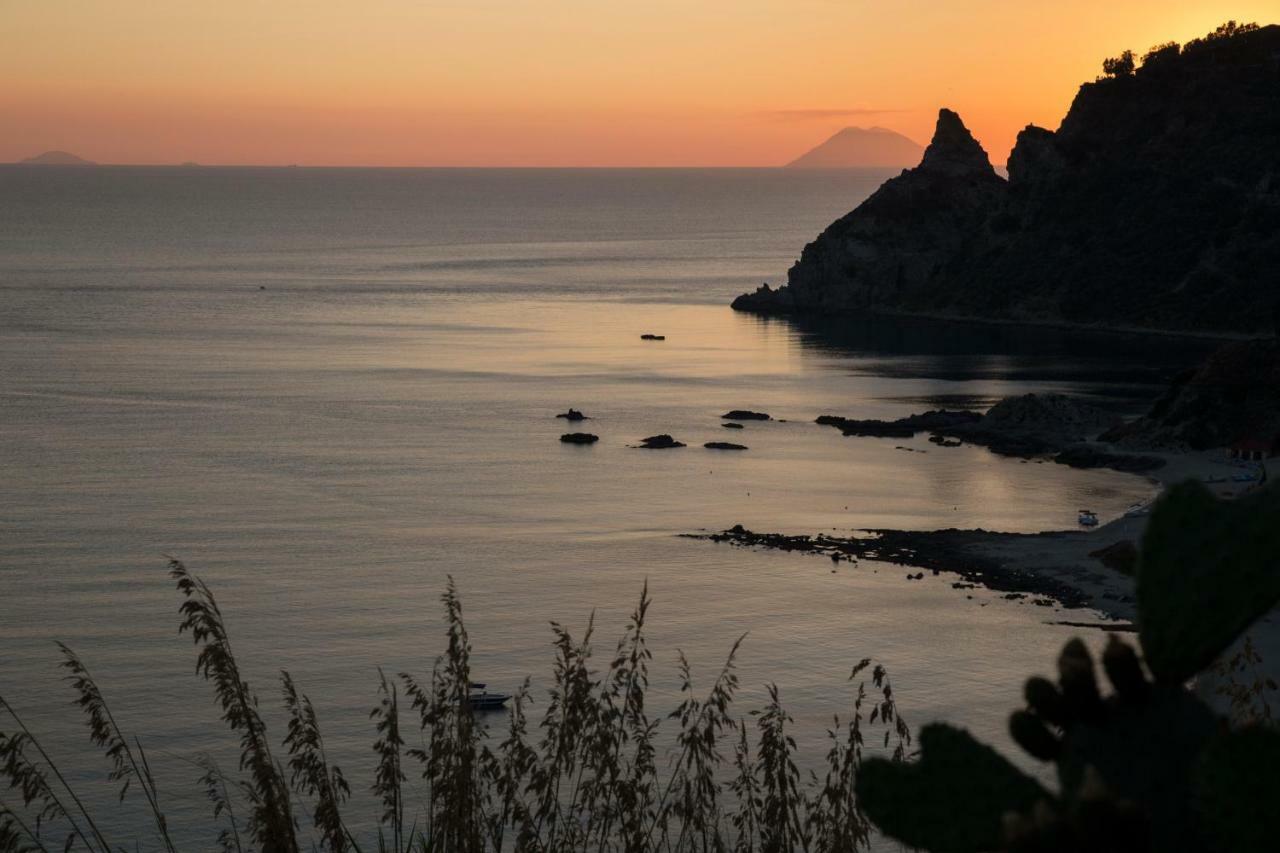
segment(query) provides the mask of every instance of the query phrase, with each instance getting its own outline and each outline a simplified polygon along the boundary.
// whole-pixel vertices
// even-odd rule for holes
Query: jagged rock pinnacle
[[[944,108],[940,110],[934,135],[924,155],[920,168],[924,171],[959,176],[970,174],[994,175],[994,170],[985,151],[964,125],[959,116],[949,109]]]

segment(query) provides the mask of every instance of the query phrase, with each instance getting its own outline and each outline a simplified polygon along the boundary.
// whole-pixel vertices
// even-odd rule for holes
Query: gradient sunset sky
[[[607,0],[20,0],[0,0],[0,163],[59,148],[105,163],[158,163],[461,166],[732,166],[781,164],[847,125],[888,127],[926,143],[940,105],[957,110],[998,164],[1004,162],[1018,130],[1030,122],[1056,128],[1080,82],[1096,77],[1104,56],[1201,35],[1229,18],[1266,24],[1280,18],[1278,2],[1198,2],[1194,0],[998,0],[899,2],[853,0],[619,1]]]

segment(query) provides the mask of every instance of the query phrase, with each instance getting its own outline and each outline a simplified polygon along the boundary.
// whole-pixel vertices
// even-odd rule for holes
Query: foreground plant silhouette
[[[370,789],[381,805],[376,836],[365,838],[347,822],[351,783],[329,757],[314,705],[286,671],[280,675],[287,729],[277,758],[255,694],[237,664],[221,609],[210,588],[175,559],[169,571],[182,597],[180,631],[195,640],[197,673],[210,683],[223,721],[240,740],[237,772],[226,774],[208,755],[199,757],[200,786],[212,807],[212,821],[196,848],[279,853],[309,849],[403,851],[700,851],[849,851],[867,847],[872,830],[853,793],[867,725],[879,729],[878,744],[900,762],[911,744],[911,731],[898,714],[886,670],[864,658],[849,675],[857,684],[850,717],[831,726],[825,774],[801,780],[789,718],[773,685],[766,707],[743,718],[735,715],[737,640],[707,693],[696,692],[689,662],[680,654],[681,703],[665,718],[675,726],[669,757],[661,757],[656,742],[662,720],[648,711],[650,653],[643,633],[650,602],[647,585],[604,672],[593,669],[593,624],[579,640],[553,622],[554,679],[536,740],[529,731],[529,681],[515,694],[503,733],[493,733],[468,704],[470,645],[452,578],[443,596],[448,644],[425,683],[404,672],[391,679],[378,670],[377,703],[371,714],[377,763]],[[61,646],[70,683],[89,726],[91,743],[103,752],[122,801],[132,787],[140,791],[155,826],[144,836],[111,839],[15,710],[0,697],[0,708],[15,728],[0,731],[0,773],[21,804],[0,800],[0,852],[75,848],[102,853],[150,845],[177,850],[143,746],[122,732],[85,663],[67,646]]]
[[[1114,692],[1103,698],[1089,651],[1078,639],[1067,644],[1058,661],[1058,681],[1032,677],[1025,685],[1026,708],[1011,715],[1012,738],[1033,757],[1056,765],[1060,791],[1054,794],[962,730],[935,723],[920,731],[920,761],[908,765],[869,758],[857,779],[859,801],[879,829],[911,846],[947,853],[990,850],[1048,853],[1075,851],[1273,851],[1280,847],[1280,733],[1271,725],[1264,700],[1261,714],[1241,714],[1235,694],[1233,715],[1254,721],[1234,728],[1185,685],[1226,651],[1249,625],[1280,602],[1280,489],[1273,487],[1233,502],[1218,501],[1201,485],[1189,483],[1176,487],[1156,505],[1143,543],[1138,568],[1139,635],[1149,678],[1135,649],[1113,637],[1101,659]],[[1276,686],[1254,684],[1243,700]]]

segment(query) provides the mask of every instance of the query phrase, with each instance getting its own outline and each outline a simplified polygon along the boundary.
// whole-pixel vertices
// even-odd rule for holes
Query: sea
[[[1141,411],[1205,346],[1175,339],[868,317],[765,319],[731,311],[732,296],[784,277],[805,244],[891,176],[884,170],[678,169],[511,170],[0,166],[0,695],[18,711],[111,827],[127,837],[138,820],[134,794],[120,806],[62,677],[58,640],[82,655],[123,727],[146,746],[175,835],[194,849],[210,845],[208,808],[192,759],[209,750],[234,769],[235,740],[215,714],[211,687],[195,675],[192,639],[177,634],[179,597],[165,569],[176,556],[214,590],[242,666],[276,738],[284,736],[278,673],[286,669],[315,704],[331,754],[354,784],[359,830],[374,832],[372,721],[380,672],[426,674],[446,644],[440,597],[452,577],[463,603],[475,678],[508,693],[529,676],[539,718],[553,665],[552,621],[580,636],[592,618],[601,669],[647,583],[654,714],[676,708],[681,651],[691,661],[695,690],[708,688],[740,635],[738,713],[760,707],[773,683],[792,716],[802,768],[821,764],[832,719],[852,712],[851,666],[866,656],[887,667],[901,713],[913,727],[938,719],[966,727],[1039,775],[1047,772],[1011,747],[1004,726],[1028,674],[1051,672],[1061,644],[1081,630],[1052,623],[1093,618],[980,589],[958,589],[948,572],[908,581],[909,567],[748,550],[681,536],[733,526],[795,534],[955,527],[1024,532],[1072,528],[1082,507],[1108,520],[1156,492],[1145,477],[1002,458],[978,447],[943,448],[918,439],[849,438],[813,422],[821,414],[887,419],[938,407],[984,407],[1009,394],[1062,391],[1126,414]],[[774,419],[729,431],[719,417],[731,408],[768,412]],[[665,432],[687,448],[636,450],[638,440]],[[562,444],[560,434],[581,429],[600,436],[592,446]],[[592,418],[575,425],[554,417],[572,406]],[[705,450],[715,440],[745,444],[746,452]]]

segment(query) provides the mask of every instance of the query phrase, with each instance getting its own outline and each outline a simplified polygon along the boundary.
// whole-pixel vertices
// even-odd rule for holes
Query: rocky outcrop
[[[1083,84],[1057,132],[1028,126],[1008,159],[1008,181],[995,174],[981,148],[954,113],[944,109],[920,165],[897,176],[806,246],[783,288],[765,287],[734,300],[735,309],[761,312],[889,312],[1120,328],[1141,328],[1221,334],[1268,334],[1280,318],[1280,73],[1280,27],[1270,26],[1165,52],[1136,71]]]
[[[982,445],[1001,455],[1028,457],[1058,453],[1071,445],[1092,440],[1119,423],[1119,419],[1111,413],[1061,394],[1028,394],[1002,399],[977,421],[936,429],[938,433],[957,438],[969,443]],[[1077,467],[1103,467],[1099,464]]]
[[[1179,377],[1144,417],[1109,432],[1103,438],[1120,446],[1136,449],[1185,449],[1202,450],[1227,446],[1239,441],[1280,442],[1280,340],[1238,342],[1226,345],[1215,353],[1200,367]]]
[[[686,447],[686,444],[678,441],[668,434],[660,434],[642,439],[640,444],[633,446],[642,449],[666,449]]]
[[[732,303],[735,309],[766,312],[847,310],[914,301],[931,287],[949,261],[984,223],[987,212],[1003,195],[1005,182],[996,174],[983,150],[953,111],[941,110],[935,132],[920,165],[886,182],[856,210],[829,226],[818,239],[806,246],[799,261],[790,270],[787,287],[774,291],[767,284],[753,294],[742,295]]]
[[[770,415],[766,413],[747,410],[731,410],[720,416],[722,419],[734,421],[748,421],[752,420],[759,421],[767,421],[772,419]]]
[[[963,410],[943,410],[929,411],[890,421],[871,419],[853,419],[831,415],[822,415],[815,419],[816,424],[836,427],[846,436],[873,437],[896,437],[909,438],[923,431],[934,431],[978,422],[983,418],[979,413]]]
[[[1117,423],[1119,419],[1112,413],[1062,394],[1032,394],[1003,398],[972,426],[972,431],[993,431],[1010,434],[1017,433],[1037,435],[1056,442],[1074,442],[1091,440]]]
[[[597,435],[588,433],[576,432],[564,434],[560,435],[560,441],[564,443],[575,444],[593,444],[600,439]]]

